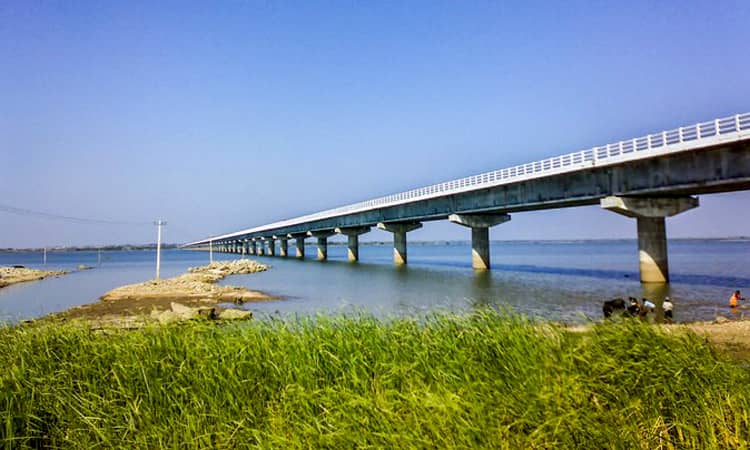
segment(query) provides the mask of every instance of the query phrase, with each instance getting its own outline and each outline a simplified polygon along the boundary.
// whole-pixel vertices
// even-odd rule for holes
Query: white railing
[[[652,134],[642,137],[575,152],[537,161],[454,180],[323,211],[199,241],[186,245],[194,245],[232,238],[248,234],[269,231],[324,219],[464,192],[480,189],[589,168],[609,165],[631,160],[649,158],[661,155],[709,146],[717,143],[735,141],[750,137],[750,112]]]

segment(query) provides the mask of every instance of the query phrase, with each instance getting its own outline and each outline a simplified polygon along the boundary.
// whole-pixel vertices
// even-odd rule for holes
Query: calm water
[[[508,306],[530,315],[566,321],[581,321],[601,317],[601,303],[604,299],[630,296],[647,297],[659,301],[668,294],[675,302],[675,319],[681,321],[713,319],[716,315],[730,315],[726,303],[732,289],[750,289],[750,242],[730,241],[688,241],[672,240],[669,247],[672,282],[668,287],[653,288],[638,282],[636,241],[580,242],[495,242],[492,246],[493,271],[486,273],[474,273],[470,266],[469,244],[409,245],[409,266],[401,268],[392,267],[392,248],[388,246],[361,246],[359,264],[345,262],[346,247],[329,245],[329,261],[322,263],[309,259],[300,261],[293,258],[261,257],[256,258],[273,267],[265,273],[229,277],[224,283],[244,286],[285,298],[277,301],[246,305],[261,314],[307,314],[365,311],[381,316],[425,314],[434,311],[464,311],[484,305]],[[14,321],[35,317],[93,301],[112,288],[153,278],[155,252],[103,252],[102,264],[97,266],[97,252],[49,253],[47,268],[73,269],[80,264],[96,266],[93,270],[75,272],[69,275],[0,289],[0,321]],[[163,252],[162,277],[183,273],[187,267],[208,263],[208,253],[174,250]],[[41,254],[0,253],[0,264],[22,264],[41,269]],[[236,255],[215,254],[215,259],[236,259]],[[315,255],[314,246],[306,249],[307,255]]]

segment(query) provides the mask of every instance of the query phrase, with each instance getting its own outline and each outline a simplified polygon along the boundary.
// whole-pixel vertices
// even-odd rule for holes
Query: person
[[[670,297],[666,296],[664,300],[662,306],[664,313],[665,321],[668,323],[672,323],[673,319],[673,310],[674,306],[672,302],[671,301]]]
[[[627,312],[632,316],[638,316],[640,313],[640,305],[637,299],[633,297],[629,297],[630,305],[629,307],[628,305]]]
[[[655,307],[655,304],[649,300],[645,298],[642,298],[640,312],[639,312],[641,320],[646,320],[649,312],[653,312]]]
[[[746,299],[742,297],[741,296],[741,292],[737,289],[732,295],[729,300],[729,306],[732,308],[736,308],[738,305],[740,300],[745,301]]]

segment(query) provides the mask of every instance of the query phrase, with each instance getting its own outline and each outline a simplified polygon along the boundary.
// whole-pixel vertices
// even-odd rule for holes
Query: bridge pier
[[[256,243],[254,237],[253,239],[249,239],[248,242],[249,249],[248,251],[249,255],[255,255],[256,253]]]
[[[625,216],[637,219],[640,279],[642,283],[669,283],[669,278],[667,243],[665,218],[670,217],[699,206],[698,197],[625,197],[611,196],[601,199],[600,203],[603,208]]]
[[[418,229],[422,227],[422,223],[416,222],[390,223],[381,223],[376,224],[379,229],[393,233],[394,237],[394,265],[402,265],[407,264],[407,244],[406,233]]]
[[[280,256],[283,257],[287,257],[288,255],[288,239],[284,237],[280,237],[279,239],[280,243]]]
[[[295,239],[295,257],[298,259],[304,259],[305,255],[305,239],[308,234],[288,234],[286,237]]]
[[[306,234],[309,236],[317,238],[317,261],[327,261],[327,238],[335,234],[333,231],[310,231]]]
[[[369,232],[372,228],[369,226],[362,227],[336,228],[335,231],[340,234],[346,235],[348,239],[348,262],[355,262],[359,260],[358,248],[359,246],[359,235]]]
[[[275,256],[275,241],[273,237],[268,237],[270,238],[266,238],[266,240],[268,244],[267,252],[267,256]]]
[[[472,236],[472,267],[476,270],[486,270],[490,269],[490,251],[489,228],[512,220],[509,214],[450,214],[449,221],[463,226],[471,228]]]

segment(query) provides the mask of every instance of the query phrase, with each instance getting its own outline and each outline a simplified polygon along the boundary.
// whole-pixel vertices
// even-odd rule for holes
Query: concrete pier
[[[257,238],[256,242],[257,248],[256,254],[259,256],[263,256],[265,253],[265,242],[261,239],[263,238]]]
[[[489,229],[490,227],[510,221],[511,217],[507,214],[477,214],[473,215],[461,214],[451,214],[448,221],[467,227],[471,228],[472,238],[472,267],[476,270],[486,270],[490,269],[490,252]]]
[[[268,244],[267,253],[265,253],[269,256],[275,256],[275,241],[273,238],[269,237],[270,238],[266,238],[266,240]]]
[[[288,238],[292,238],[295,239],[295,257],[299,259],[304,259],[305,255],[305,242],[306,234],[288,234]]]
[[[342,234],[347,236],[348,240],[348,262],[357,262],[359,259],[358,249],[359,245],[359,235],[369,232],[371,229],[371,227],[367,226],[365,227],[337,228],[335,230],[336,233]]]
[[[422,223],[416,222],[388,223],[381,223],[376,224],[379,229],[393,233],[394,237],[394,265],[402,265],[407,264],[407,244],[406,233],[418,229],[422,227]]]
[[[255,239],[251,239],[248,241],[249,247],[249,254],[251,255],[255,255],[256,253],[256,244]]]
[[[280,256],[283,257],[287,257],[288,255],[288,239],[283,237],[279,237],[280,245]]]
[[[327,238],[333,235],[335,233],[332,231],[309,231],[307,235],[317,239],[317,261],[327,261]]]
[[[669,278],[667,242],[665,222],[665,217],[670,217],[699,206],[699,201],[697,197],[627,197],[611,196],[601,199],[600,203],[603,208],[625,216],[637,219],[640,279],[642,283],[669,283]]]

